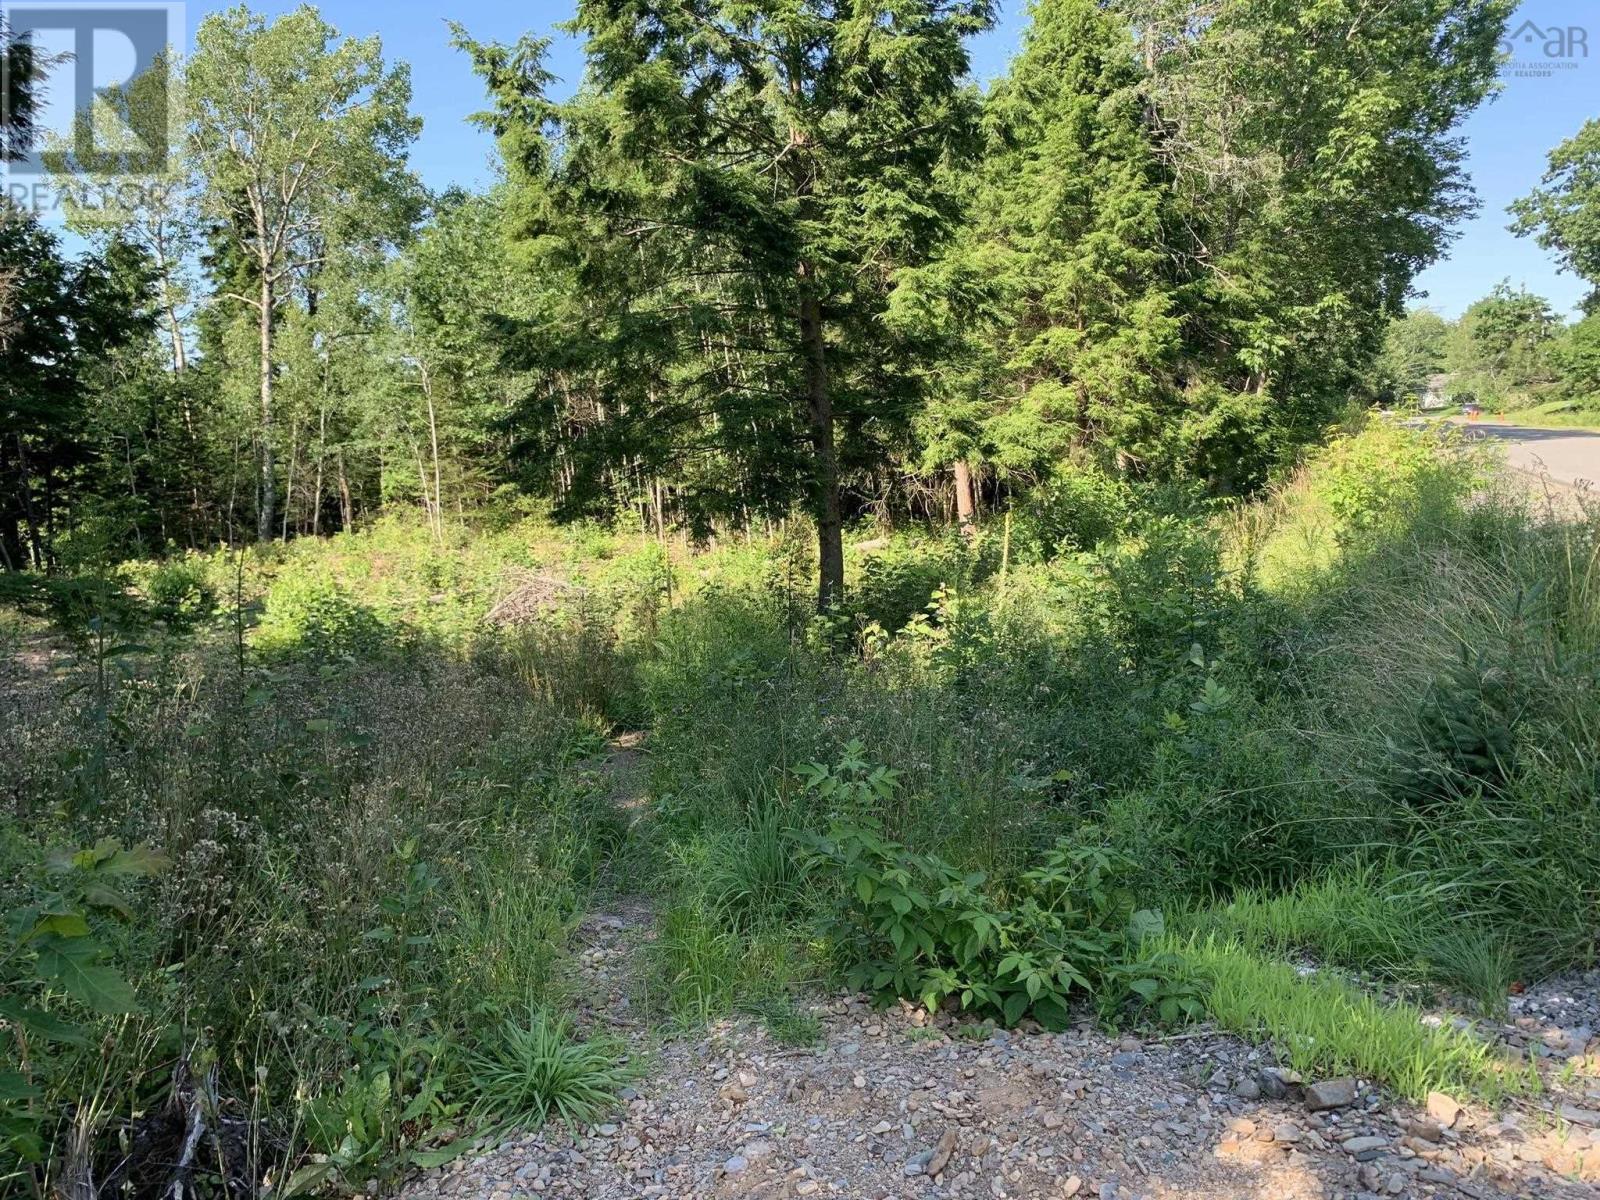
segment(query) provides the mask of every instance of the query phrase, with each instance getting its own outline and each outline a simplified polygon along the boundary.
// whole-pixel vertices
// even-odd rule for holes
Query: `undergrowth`
[[[167,1154],[187,1105],[221,1104],[264,1132],[237,1153],[219,1142],[197,1169],[218,1184],[316,1166],[308,1187],[382,1190],[490,1128],[599,1111],[627,1071],[614,1046],[582,1043],[564,1025],[567,940],[597,884],[620,871],[659,897],[644,1008],[671,1027],[751,1012],[790,1044],[817,1037],[805,997],[829,978],[1002,1021],[1180,1022],[1200,1012],[1247,1036],[1265,1036],[1304,1071],[1358,1070],[1413,1096],[1434,1085],[1494,1097],[1523,1086],[1517,1071],[1336,979],[1446,991],[1498,1012],[1512,984],[1593,959],[1600,900],[1600,543],[1593,520],[1553,517],[1491,484],[1474,453],[1381,425],[1343,435],[1262,501],[1231,505],[1074,474],[971,539],[920,530],[850,547],[851,601],[826,619],[806,616],[810,565],[795,525],[700,551],[611,532],[506,522],[445,541],[393,519],[338,538],[55,578],[4,576],[8,664],[45,628],[74,664],[57,678],[19,667],[0,691],[0,907],[15,915],[58,904],[47,850],[150,846],[152,871],[111,908],[90,904],[9,950],[0,984],[71,1037],[32,1036],[8,1009],[3,1034],[19,1052],[0,1101],[6,1184],[43,1195],[66,1170],[115,1170],[116,1145],[141,1135]],[[617,727],[650,729],[650,844],[622,823],[587,763]],[[88,936],[81,950],[129,990],[98,1008],[60,982],[61,946],[43,937]],[[497,602],[530,585],[537,600],[513,630],[487,622]],[[1332,968],[1306,981],[1278,960],[1288,955]]]

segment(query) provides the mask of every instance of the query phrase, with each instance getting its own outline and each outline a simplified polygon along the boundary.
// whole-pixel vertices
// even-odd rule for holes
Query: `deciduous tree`
[[[330,256],[356,247],[389,245],[406,235],[417,215],[419,192],[405,158],[421,124],[409,112],[409,68],[384,64],[378,39],[343,39],[312,7],[302,7],[271,22],[241,6],[207,17],[197,29],[195,54],[188,70],[188,98],[192,116],[190,146],[207,215],[238,257],[252,286],[228,292],[226,298],[251,310],[256,325],[258,409],[256,526],[262,541],[274,536],[277,498],[274,385],[279,365],[275,343],[281,309],[298,281],[325,268]]]

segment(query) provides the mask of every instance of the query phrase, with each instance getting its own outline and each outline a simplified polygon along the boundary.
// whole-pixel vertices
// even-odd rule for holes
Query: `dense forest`
[[[838,588],[840,523],[859,516],[969,515],[1078,463],[1133,480],[1184,480],[1220,495],[1256,490],[1350,402],[1385,397],[1395,374],[1433,368],[1434,338],[1387,374],[1374,369],[1416,273],[1439,256],[1472,201],[1455,127],[1492,93],[1506,2],[1388,5],[1377,26],[1359,5],[1225,4],[1212,19],[1166,0],[1040,4],[1008,74],[982,90],[970,79],[964,42],[993,18],[989,3],[973,2],[860,6],[578,6],[589,65],[570,100],[553,101],[538,38],[500,47],[454,36],[484,81],[504,179],[486,194],[428,193],[406,162],[416,132],[407,65],[387,62],[377,41],[344,39],[309,7],[270,22],[241,8],[204,19],[193,50],[109,96],[94,116],[111,142],[169,89],[185,97],[162,171],[102,154],[89,172],[65,144],[49,152],[83,256],[18,210],[5,218],[7,388],[0,544],[10,568],[335,532],[396,503],[416,506],[437,526],[514,490],[547,497],[558,516],[631,514],[648,529],[747,529],[802,508],[819,524],[825,598]],[[1594,393],[1592,318],[1564,335],[1548,309],[1497,294],[1468,314],[1464,369]],[[1592,277],[1594,123],[1552,152],[1550,176],[1517,207],[1517,224]]]
[[[1593,1197],[1600,1155],[1600,520],[1582,480],[1506,458],[1489,426],[1594,462],[1600,414],[1600,119],[1564,131],[1503,220],[1593,289],[1577,320],[1506,282],[1447,319],[1416,286],[1478,208],[1462,126],[1501,86],[1512,0],[1035,0],[1003,78],[975,80],[968,52],[998,18],[992,0],[576,0],[561,31],[582,54],[579,78],[554,78],[555,44],[532,32],[507,45],[442,25],[434,61],[405,63],[305,6],[273,17],[232,7],[78,115],[73,138],[42,129],[57,59],[1,26],[0,158],[39,155],[65,227],[0,201],[0,1193],[38,1200],[234,1200],[319,1195],[451,1200],[842,1197],[1163,1200]],[[431,190],[418,177],[412,75],[449,59],[471,83],[497,166],[492,187]]]

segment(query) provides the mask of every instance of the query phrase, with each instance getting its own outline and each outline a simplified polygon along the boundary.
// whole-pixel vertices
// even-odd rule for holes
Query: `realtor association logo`
[[[1513,77],[1536,78],[1553,76],[1556,72],[1574,70],[1589,57],[1589,32],[1586,27],[1575,25],[1555,25],[1541,26],[1531,20],[1525,20],[1502,39],[1500,49],[1506,58],[1504,73]]]
[[[172,3],[34,3],[0,3],[0,21],[11,39],[27,42],[32,74],[19,90],[14,80],[0,78],[0,111],[21,93],[31,96],[29,122],[37,129],[30,148],[3,165],[11,180],[47,175],[42,151],[49,144],[70,146],[72,159],[86,171],[157,172],[165,168],[170,150],[171,99],[166,86],[168,47],[183,44],[183,5]],[[113,89],[125,89],[139,83],[141,103],[137,113],[113,112],[109,125],[116,144],[113,150],[100,142],[108,130],[105,101]],[[0,56],[0,73],[10,69],[11,56]],[[9,123],[10,112],[0,112],[0,123]]]

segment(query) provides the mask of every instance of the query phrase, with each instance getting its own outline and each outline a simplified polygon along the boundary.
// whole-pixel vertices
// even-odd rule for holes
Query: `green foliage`
[[[777,1043],[784,1046],[798,1048],[814,1046],[823,1041],[823,1029],[821,1021],[814,1013],[800,1009],[791,997],[785,994],[774,997],[760,997],[742,1004],[742,1010],[759,1018]]]
[[[987,566],[959,536],[949,535],[942,542],[894,544],[864,555],[859,572],[852,578],[848,606],[860,623],[895,632],[919,614],[925,613],[941,588],[957,588],[987,573]]]
[[[1234,944],[1210,938],[1168,942],[1168,947],[1200,981],[1208,1015],[1219,1027],[1248,1037],[1272,1039],[1288,1065],[1308,1078],[1349,1074],[1375,1078],[1417,1103],[1434,1089],[1457,1095],[1474,1095],[1492,1103],[1537,1088],[1537,1076],[1531,1069],[1501,1056],[1495,1048],[1466,1032],[1428,1024],[1421,1009],[1405,1003],[1388,1004],[1323,973],[1304,978],[1292,964],[1264,959]]]
[[[57,565],[56,522],[71,529],[74,503],[96,509],[96,497],[122,492],[116,470],[133,471],[130,463],[119,462],[108,470],[96,437],[93,381],[99,365],[138,345],[153,323],[150,264],[134,248],[114,246],[70,264],[61,253],[58,239],[8,197],[0,205],[0,371],[7,382],[0,400],[0,425],[7,431],[6,448],[0,459],[0,570],[47,570]],[[111,522],[76,557],[80,565],[122,556],[139,543],[124,522]]]
[[[660,478],[671,478],[673,514],[700,529],[716,518],[776,517],[801,504],[817,519],[821,608],[843,599],[841,476],[846,468],[879,465],[916,412],[926,386],[918,339],[882,317],[893,301],[899,271],[924,265],[951,234],[960,215],[945,171],[975,158],[978,108],[963,41],[993,19],[987,0],[902,0],[894,15],[788,0],[769,14],[732,0],[711,0],[695,20],[658,19],[584,0],[571,26],[584,39],[588,85],[566,103],[550,102],[542,41],[527,35],[514,47],[483,45],[457,34],[488,87],[494,110],[479,119],[496,134],[508,167],[514,245],[554,285],[524,328],[522,359],[541,366],[541,382],[518,413],[532,481],[556,495],[567,514],[597,514],[652,487],[648,505],[664,520]]]
[[[1555,253],[1562,266],[1589,282],[1594,289],[1585,307],[1592,313],[1600,296],[1600,120],[1588,119],[1576,134],[1553,149],[1548,156],[1548,168],[1538,188],[1509,207],[1515,219],[1511,229],[1520,236],[1534,235],[1540,247]]]
[[[576,1040],[566,1019],[532,1007],[524,1017],[507,1017],[478,1036],[463,1056],[463,1068],[476,1095],[475,1112],[499,1130],[536,1128],[549,1120],[558,1120],[570,1127],[595,1120],[618,1103],[617,1092],[637,1073],[625,1060],[625,1047],[617,1040],[602,1035]]]
[[[1019,561],[1044,562],[1075,551],[1092,551],[1126,531],[1135,499],[1129,486],[1103,471],[1061,468],[1046,483],[1029,491],[1017,506],[1012,533],[1012,550]]]
[[[1514,292],[1507,281],[1500,283],[1486,297],[1469,306],[1460,321],[1450,365],[1457,374],[1458,389],[1472,392],[1477,402],[1502,407],[1519,408],[1535,403],[1557,382],[1556,346],[1560,323],[1546,300],[1523,289]]]
[[[1006,470],[1044,473],[1074,450],[1092,449],[1106,463],[1122,457],[1150,465],[1177,437],[1169,425],[1184,418],[1174,374],[1181,344],[1180,287],[1164,266],[1173,197],[1149,129],[1130,32],[1116,14],[1088,0],[1047,0],[1034,6],[1021,51],[987,103],[991,144],[973,206],[973,252],[1004,298],[993,325],[997,377],[986,381],[986,433],[994,461]]]
[[[45,1090],[63,1070],[55,1051],[90,1044],[92,1030],[83,1022],[86,1014],[117,1016],[139,1009],[137,994],[122,973],[108,961],[108,949],[95,930],[106,918],[132,919],[131,901],[119,890],[125,882],[157,875],[169,866],[169,859],[144,844],[128,849],[112,839],[103,839],[87,849],[54,851],[45,860],[42,872],[31,872],[23,895],[12,894],[14,906],[4,913],[5,938],[0,945],[0,1018],[4,1018],[16,1068],[0,1071],[0,1171],[9,1168],[8,1158],[35,1165],[46,1159],[46,1134],[51,1121]],[[61,1009],[61,996],[74,1002]]]
[[[1013,1025],[1027,1015],[1051,1030],[1066,1028],[1075,993],[1096,993],[1108,1013],[1129,993],[1149,1002],[1165,1020],[1197,1017],[1201,1011],[1193,996],[1162,976],[1162,963],[1137,961],[1143,941],[1163,930],[1159,913],[1135,909],[1128,887],[1135,864],[1112,851],[1060,842],[1037,867],[1023,873],[1000,902],[981,872],[963,872],[934,855],[918,855],[862,827],[835,822],[828,835],[808,840],[817,864],[834,878],[835,900],[822,929],[848,983],[885,1002],[898,997],[913,999],[934,1011],[950,999],[964,1010],[996,1015]]]
[[[1464,993],[1490,1014],[1502,1010],[1517,970],[1503,933],[1479,927],[1453,909],[1448,892],[1394,870],[1358,863],[1303,882],[1291,891],[1247,890],[1237,892],[1225,903],[1183,915],[1176,923],[1182,931],[1237,944],[1252,952],[1283,958],[1309,954],[1326,967],[1344,969],[1407,985],[1441,986]]]
[[[732,1012],[746,966],[746,947],[738,933],[705,899],[686,889],[687,894],[658,914],[658,931],[653,953],[665,995],[666,1012],[676,1021],[691,1028]]]
[[[27,1006],[88,1034],[90,1047],[31,1038],[27,1097],[32,1152],[60,1161],[63,1112],[165,1110],[178,1057],[214,1068],[220,1101],[246,1098],[299,1188],[363,1188],[456,1151],[485,1125],[562,1113],[553,1095],[573,1079],[574,1105],[614,1094],[616,1058],[560,1032],[571,934],[597,887],[642,881],[659,915],[629,998],[669,1028],[750,1012],[787,1042],[815,1038],[804,992],[831,968],[881,997],[906,996],[1004,1021],[1182,1020],[1215,1003],[1241,1035],[1268,1038],[1296,1061],[1493,1093],[1501,1066],[1417,1029],[1414,1015],[1349,990],[1376,980],[1466,992],[1495,1012],[1512,982],[1592,960],[1599,921],[1600,811],[1594,801],[1600,577],[1593,524],[1537,516],[1452,443],[1374,421],[1345,430],[1264,502],[1196,502],[1195,490],[1122,484],[1082,471],[1084,525],[1074,525],[1078,480],[1038,502],[1056,533],[1020,547],[1020,513],[1004,572],[988,529],[971,548],[919,532],[890,535],[864,599],[885,613],[923,603],[898,629],[806,621],[796,533],[725,537],[701,552],[594,525],[565,535],[510,513],[472,539],[396,517],[322,542],[184,563],[168,596],[227,592],[246,654],[203,623],[143,654],[100,620],[83,654],[0,690],[0,858],[4,909],[34,908],[54,888],[23,847],[159,840],[173,864],[132,896],[133,923],[84,910],[103,965],[137,989],[138,1011],[98,1015],[15,956]],[[615,721],[649,726],[650,820],[618,812],[592,760]],[[531,572],[569,583],[517,633],[489,630],[482,615]],[[1301,987],[1266,959],[1306,953],[1324,972]],[[63,579],[11,576],[34,610]],[[112,577],[153,597],[153,566]],[[2,647],[27,653],[38,630],[28,623]],[[1159,937],[1158,906],[1185,938]]]
[[[374,657],[383,652],[391,635],[378,615],[337,584],[312,572],[286,574],[278,579],[269,593],[265,612],[255,634],[254,645],[265,654],[279,656],[295,655],[318,661]]]
[[[465,1151],[466,1142],[424,1149],[417,1144],[432,1138],[436,1127],[455,1115],[459,1105],[446,1103],[441,1096],[443,1081],[425,1060],[418,1078],[404,1076],[398,1087],[389,1067],[351,1068],[335,1086],[307,1101],[301,1113],[306,1141],[322,1158],[295,1170],[284,1189],[291,1195],[336,1188],[355,1192],[374,1178],[391,1185],[400,1181],[408,1170],[438,1166]]]
[[[1453,326],[1444,318],[1427,308],[1413,308],[1402,317],[1392,320],[1387,327],[1383,349],[1376,364],[1379,379],[1377,391],[1388,403],[1414,407],[1428,391],[1430,378],[1446,371]]]
[[[143,586],[152,616],[171,630],[178,632],[189,630],[202,623],[214,614],[217,604],[217,595],[205,563],[195,558],[174,558],[155,564]]]
[[[356,1189],[436,1160],[473,1129],[471,1085],[458,1066],[489,1011],[563,1001],[560,961],[577,912],[622,837],[618,820],[593,775],[577,768],[596,741],[575,715],[554,710],[490,661],[476,666],[414,650],[408,663],[310,660],[289,651],[264,672],[201,636],[180,655],[132,658],[98,688],[75,690],[47,678],[6,697],[4,777],[33,806],[29,834],[62,842],[94,830],[163,835],[173,863],[132,905],[141,917],[131,924],[87,918],[98,957],[51,943],[52,959],[29,948],[7,959],[6,972],[38,962],[52,980],[5,987],[6,999],[84,1029],[91,1048],[30,1038],[29,1063],[36,1155],[56,1165],[65,1147],[62,1112],[164,1110],[180,1053],[216,1066],[212,1091],[223,1104],[245,1096],[264,1147],[256,1168],[288,1181],[311,1150],[329,1157],[295,1186]],[[113,995],[111,973],[137,987],[138,1011],[98,1019],[70,995]],[[3,908],[37,909],[48,889],[9,855]],[[130,866],[126,852],[45,881],[51,894]],[[0,818],[0,849],[21,843],[15,818]],[[86,1127],[92,1153],[106,1149],[107,1125]]]

